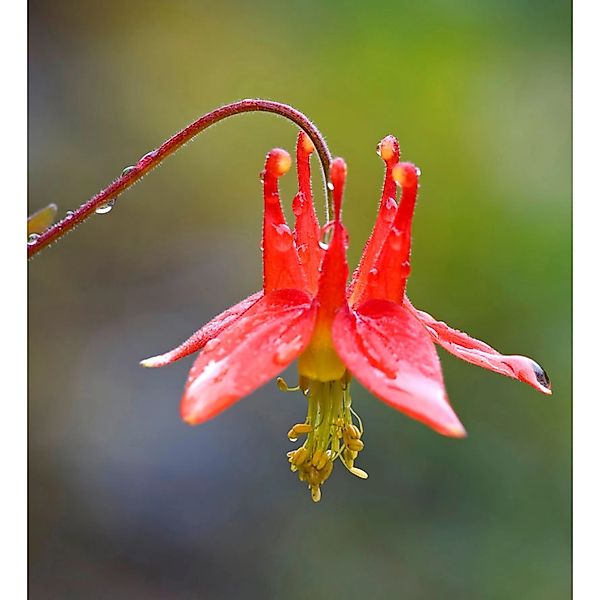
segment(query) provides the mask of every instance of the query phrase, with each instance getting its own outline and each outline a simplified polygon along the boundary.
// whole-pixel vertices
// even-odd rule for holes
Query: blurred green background
[[[30,455],[30,592],[32,598],[140,599],[309,598],[434,599],[562,599],[570,596],[571,306],[570,158],[571,6],[566,0],[426,0],[419,2],[198,2],[31,1],[29,7],[30,155],[30,211],[55,201],[64,215],[107,184],[128,165],[196,117],[221,104],[245,97],[264,97],[291,103],[314,120],[350,167],[344,215],[351,236],[350,263],[355,265],[374,219],[383,173],[374,146],[388,132],[399,137],[405,159],[419,164],[424,175],[414,228],[413,272],[408,291],[415,305],[509,353],[526,354],[543,364],[553,380],[554,396],[544,397],[527,386],[466,364],[440,351],[450,398],[471,436],[463,441],[447,440],[387,407],[355,384],[354,403],[366,424],[366,447],[360,464],[371,476],[364,483],[337,467],[318,506],[288,470],[286,431],[306,410],[297,395],[281,395],[271,383],[206,425],[192,429],[179,421],[178,402],[191,358],[164,370],[141,370],[138,360],[171,347],[219,312],[260,286],[261,168],[266,151],[277,145],[293,149],[296,128],[272,115],[243,115],[210,129],[119,199],[111,213],[93,218],[30,263]],[[288,211],[295,184],[290,175],[283,184]]]

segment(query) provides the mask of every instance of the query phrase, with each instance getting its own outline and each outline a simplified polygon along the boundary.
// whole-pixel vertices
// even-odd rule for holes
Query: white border
[[[574,333],[573,440],[574,460],[573,475],[574,491],[573,502],[574,578],[573,597],[577,600],[585,600],[598,597],[598,541],[600,534],[600,483],[598,475],[600,471],[600,386],[597,382],[600,376],[599,351],[595,348],[600,335],[600,295],[598,291],[600,279],[600,247],[598,242],[600,235],[600,185],[598,178],[600,171],[600,80],[598,72],[600,10],[597,0],[576,0],[574,7],[573,35],[574,43],[574,104],[573,188],[574,204],[573,214],[574,304]]]
[[[3,4],[0,22],[0,54],[3,89],[1,97],[2,139],[0,146],[0,158],[2,185],[2,232],[0,236],[2,257],[2,342],[0,346],[0,363],[2,367],[2,433],[0,437],[0,447],[2,483],[0,528],[3,533],[0,548],[0,563],[2,567],[2,597],[18,599],[27,598],[27,417],[26,364],[27,306],[25,244],[26,237],[27,135],[27,5],[24,1]]]

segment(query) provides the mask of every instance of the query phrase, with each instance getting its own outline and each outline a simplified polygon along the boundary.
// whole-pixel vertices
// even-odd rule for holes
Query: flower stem
[[[114,182],[83,204],[76,210],[27,243],[28,258],[32,257],[45,247],[53,243],[93,214],[98,207],[115,199],[154,168],[160,164],[163,160],[210,126],[229,117],[246,112],[267,112],[276,114],[290,120],[307,133],[314,145],[320,160],[324,179],[326,195],[326,215],[328,221],[330,216],[330,193],[326,185],[328,180],[331,155],[324,138],[314,124],[301,112],[288,105],[269,100],[255,99],[247,99],[222,106],[202,116],[164,142],[161,146],[145,155],[132,167],[127,169]]]

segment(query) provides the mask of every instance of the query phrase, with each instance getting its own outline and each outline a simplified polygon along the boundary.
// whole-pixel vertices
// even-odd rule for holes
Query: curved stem
[[[133,166],[125,170],[120,177],[103,190],[94,196],[69,215],[46,230],[33,240],[28,241],[28,258],[32,257],[45,247],[56,241],[95,212],[98,207],[116,199],[120,194],[130,187],[166,158],[200,133],[212,125],[231,116],[248,112],[267,112],[279,115],[293,122],[306,132],[314,144],[321,163],[325,186],[326,198],[326,217],[328,222],[330,214],[330,193],[327,186],[331,156],[324,138],[314,124],[302,113],[288,105],[268,100],[254,99],[247,99],[222,106],[202,116],[167,140],[161,146],[145,155]]]

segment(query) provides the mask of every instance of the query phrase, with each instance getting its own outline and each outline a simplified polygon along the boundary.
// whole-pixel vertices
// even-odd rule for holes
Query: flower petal
[[[293,210],[295,217],[294,235],[301,266],[305,274],[307,282],[307,290],[314,296],[318,290],[319,270],[324,252],[319,244],[321,232],[313,201],[310,176],[310,155],[316,149],[306,133],[301,131],[298,136],[296,149],[299,192],[293,201]]]
[[[300,290],[275,290],[261,298],[234,323],[211,342],[198,357],[190,372],[181,404],[181,417],[190,424],[197,424],[212,418],[238,400],[252,392],[285,369],[309,344],[314,326],[316,309],[308,295]]]
[[[484,368],[521,381],[527,383],[545,394],[551,394],[551,384],[548,376],[542,367],[530,358],[518,355],[503,355],[490,346],[458,330],[450,328],[446,323],[435,320],[431,315],[415,308],[405,296],[404,304],[409,311],[424,325],[432,340],[454,355],[466,361]]]
[[[375,261],[387,237],[395,217],[397,209],[396,197],[397,187],[392,175],[393,168],[398,163],[400,155],[400,149],[396,138],[390,135],[384,138],[378,146],[378,153],[386,165],[385,177],[377,216],[373,230],[365,246],[358,266],[354,272],[348,290],[349,302],[351,306],[360,301],[363,296],[364,290],[368,283],[370,269],[374,267]]]
[[[161,367],[176,361],[203,348],[209,341],[217,336],[236,321],[263,296],[263,292],[261,291],[254,294],[223,312],[218,315],[184,342],[174,349],[166,353],[143,360],[140,364],[145,367]]]
[[[399,163],[392,169],[392,175],[402,190],[402,197],[392,225],[371,270],[367,273],[367,280],[361,296],[354,294],[352,299],[355,304],[360,304],[371,299],[383,299],[402,304],[406,284],[410,271],[411,233],[413,217],[419,184],[419,177],[420,171],[412,163]]]
[[[400,305],[384,300],[370,300],[354,311],[345,306],[336,316],[333,326],[333,337],[336,350],[350,371],[364,387],[393,407],[426,424],[441,434],[453,437],[462,437],[467,434],[448,402],[439,361],[435,348],[421,323]]]
[[[284,150],[277,148],[270,151],[267,156],[264,169],[261,175],[263,182],[264,206],[263,235],[262,247],[263,251],[263,287],[265,294],[277,289],[306,289],[306,277],[301,267],[292,232],[286,223],[285,217],[281,206],[278,183],[278,179],[289,170],[291,163],[291,156]]]

